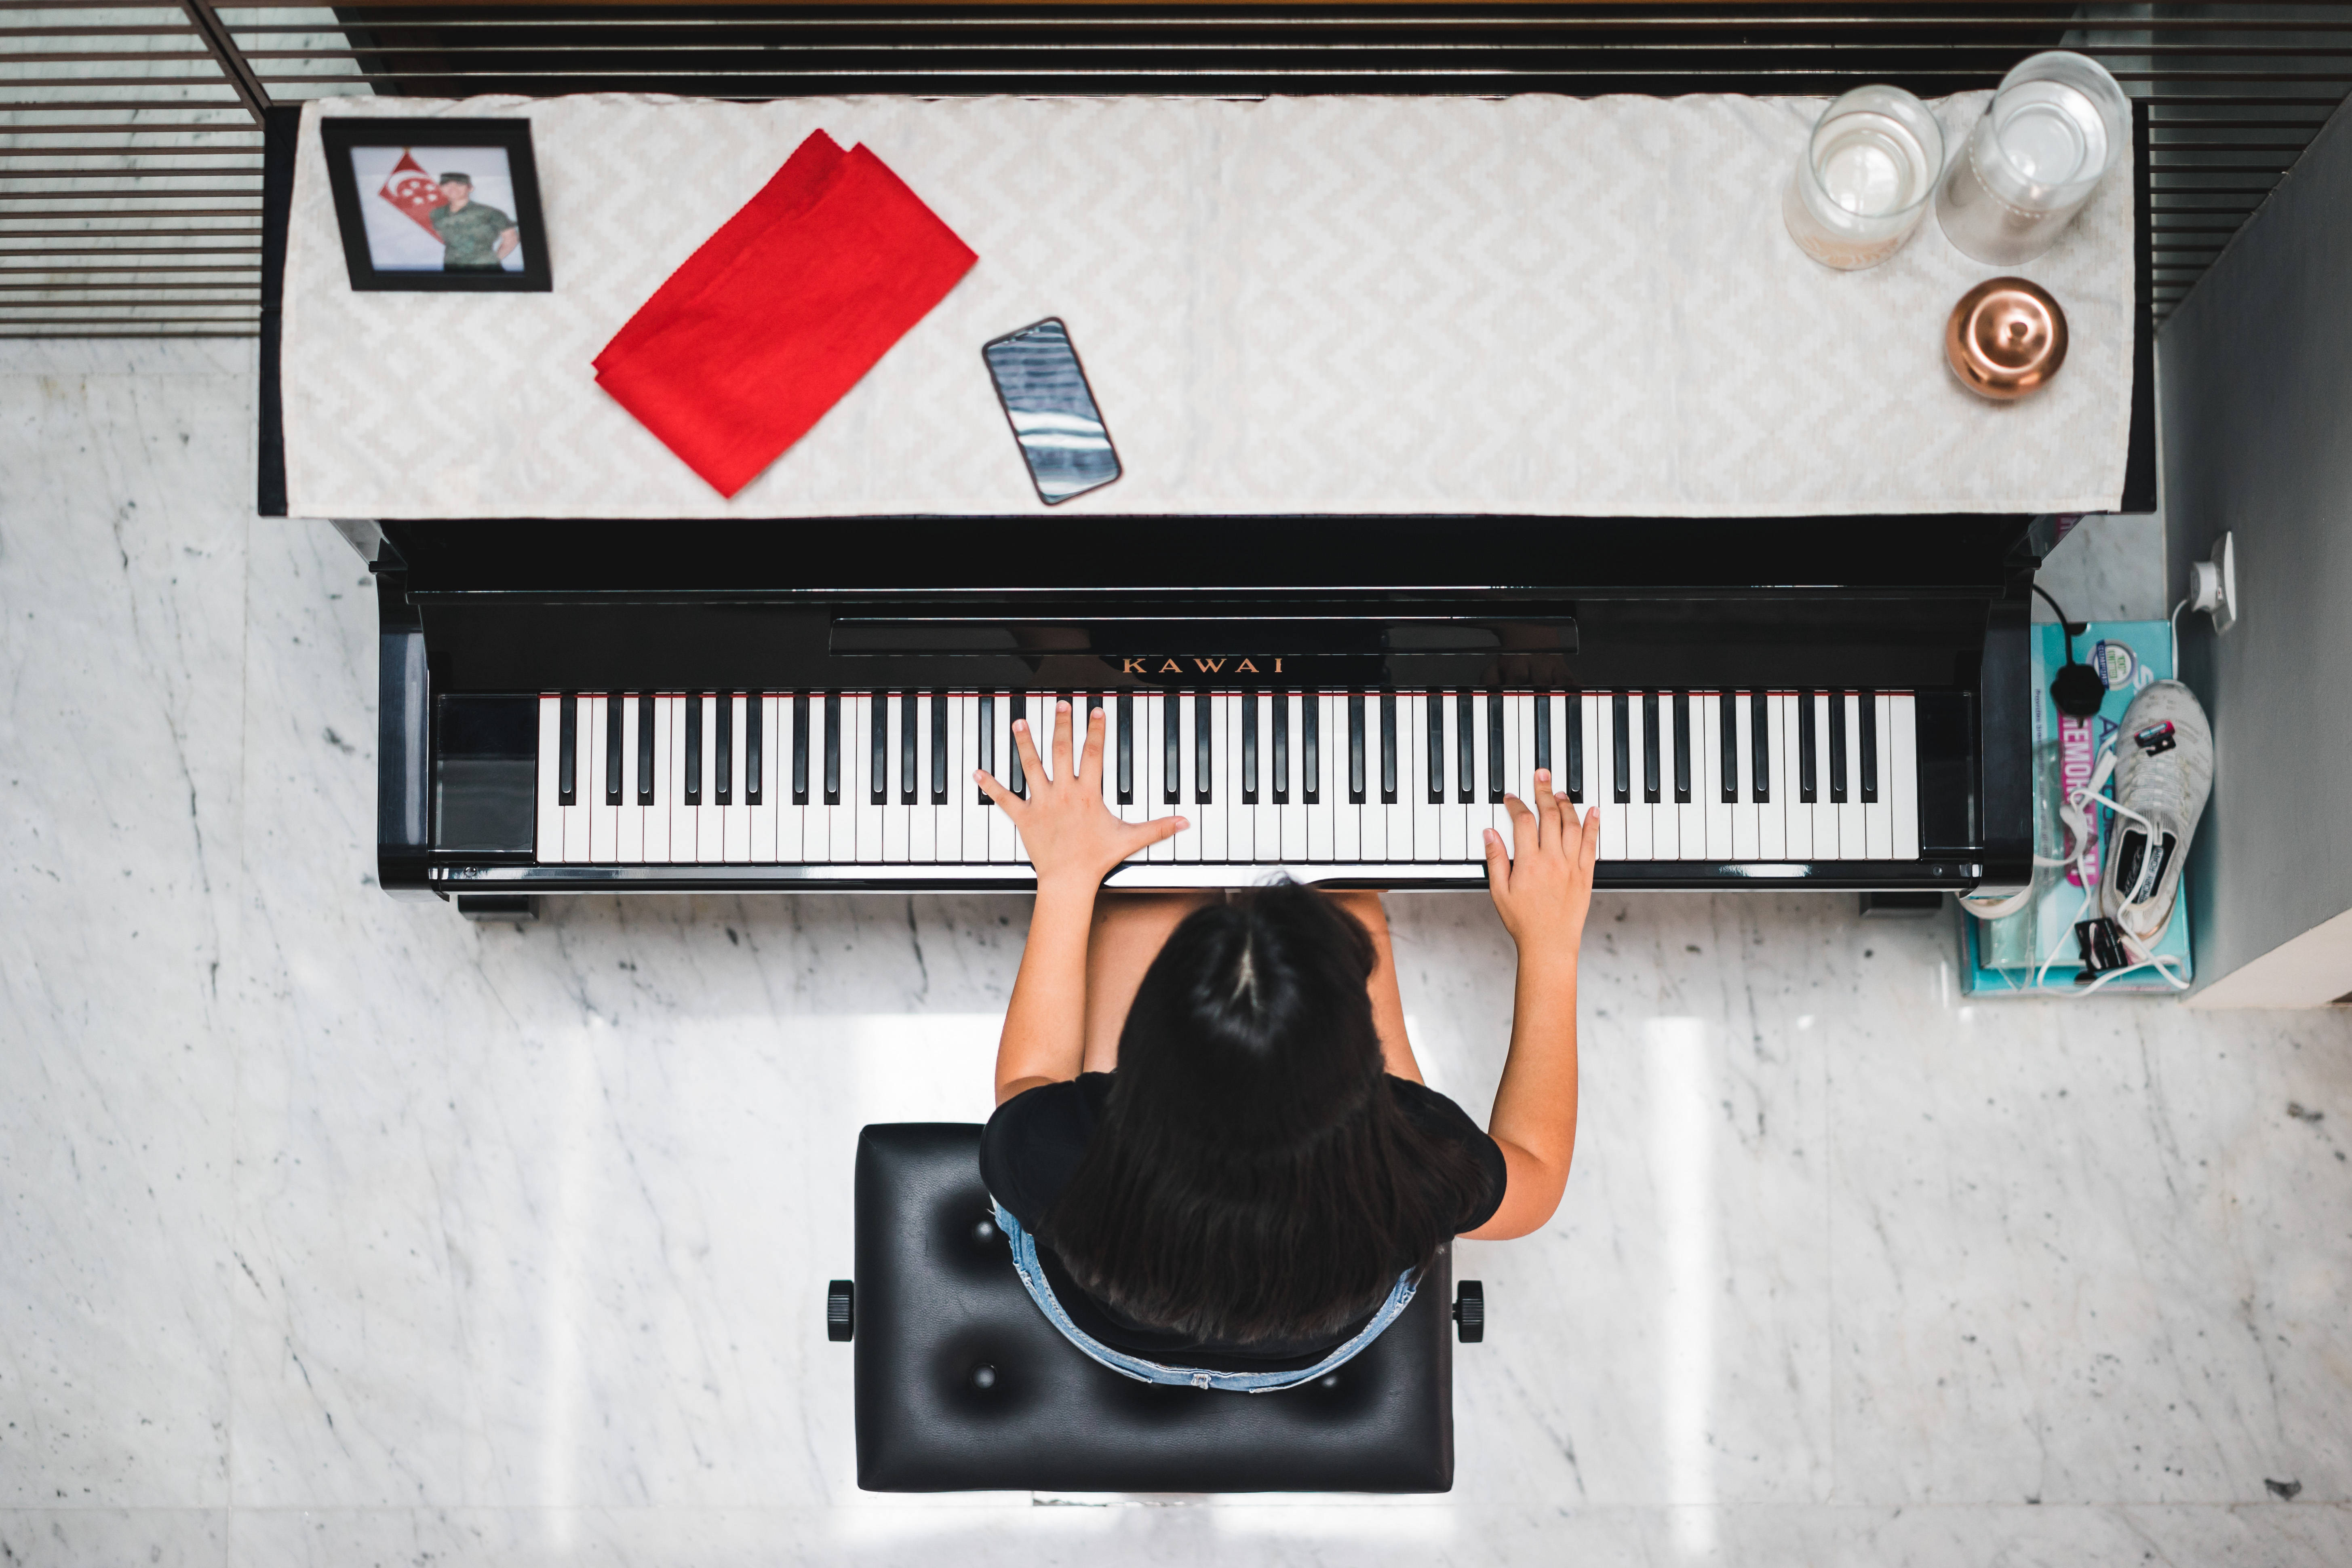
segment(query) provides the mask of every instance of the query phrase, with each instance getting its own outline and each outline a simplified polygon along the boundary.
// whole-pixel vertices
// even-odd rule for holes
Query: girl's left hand
[[[1050,882],[1078,879],[1092,888],[1134,854],[1190,826],[1182,816],[1166,816],[1141,823],[1122,822],[1105,803],[1102,778],[1105,710],[1090,710],[1085,749],[1073,766],[1071,704],[1057,701],[1053,770],[1048,777],[1026,721],[1016,721],[1011,730],[1030,794],[1025,801],[983,770],[974,770],[973,780],[1013,819],[1042,888]]]

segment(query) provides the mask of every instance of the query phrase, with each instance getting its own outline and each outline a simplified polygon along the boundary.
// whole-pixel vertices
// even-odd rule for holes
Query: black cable
[[[2036,582],[2032,590],[2042,596],[2058,617],[2065,645],[2065,661],[2051,686],[2053,701],[2062,713],[2084,721],[2097,713],[2105,699],[2105,685],[2096,672],[2077,662],[2074,654],[2074,637],[2086,631],[2088,623],[2072,621],[2052,595]]]

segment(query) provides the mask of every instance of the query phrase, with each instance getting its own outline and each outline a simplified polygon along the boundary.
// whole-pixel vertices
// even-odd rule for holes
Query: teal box
[[[2057,810],[2067,790],[2088,783],[2104,753],[2114,749],[2126,705],[2142,687],[2173,675],[2174,643],[2167,621],[2092,622],[2075,642],[2077,656],[2099,674],[2107,692],[2096,716],[2080,722],[2059,714],[2051,700],[2049,686],[2067,657],[2063,627],[2043,622],[2032,626],[2032,737],[2037,858],[2069,858],[2073,848]],[[2082,975],[2073,925],[2097,916],[2095,877],[2088,901],[2070,866],[2036,868],[2033,897],[2017,912],[1989,921],[1964,915],[1961,934],[1963,990],[1971,996],[2073,993]],[[2157,953],[2177,960],[2179,979],[2189,979],[2190,936],[2184,872],[2179,906]],[[2140,969],[2105,983],[2101,994],[2128,992],[2170,994],[2177,988],[2153,969]],[[2101,868],[2113,813],[2100,809],[2099,819]]]

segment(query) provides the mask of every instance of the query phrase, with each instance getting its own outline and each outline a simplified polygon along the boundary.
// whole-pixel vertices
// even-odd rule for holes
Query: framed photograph
[[[358,290],[456,291],[551,291],[551,266],[530,141],[530,122],[523,119],[394,119],[325,117],[319,125],[352,289]]]

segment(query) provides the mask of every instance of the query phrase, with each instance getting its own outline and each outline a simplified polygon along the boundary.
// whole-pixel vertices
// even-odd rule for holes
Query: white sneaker
[[[2117,739],[2112,798],[2125,810],[2113,823],[2102,881],[2101,911],[2143,947],[2152,947],[2165,936],[2175,907],[2181,872],[2196,828],[2210,795],[2213,758],[2210,725],[2194,694],[2178,680],[2155,681],[2136,695],[2125,711]]]

